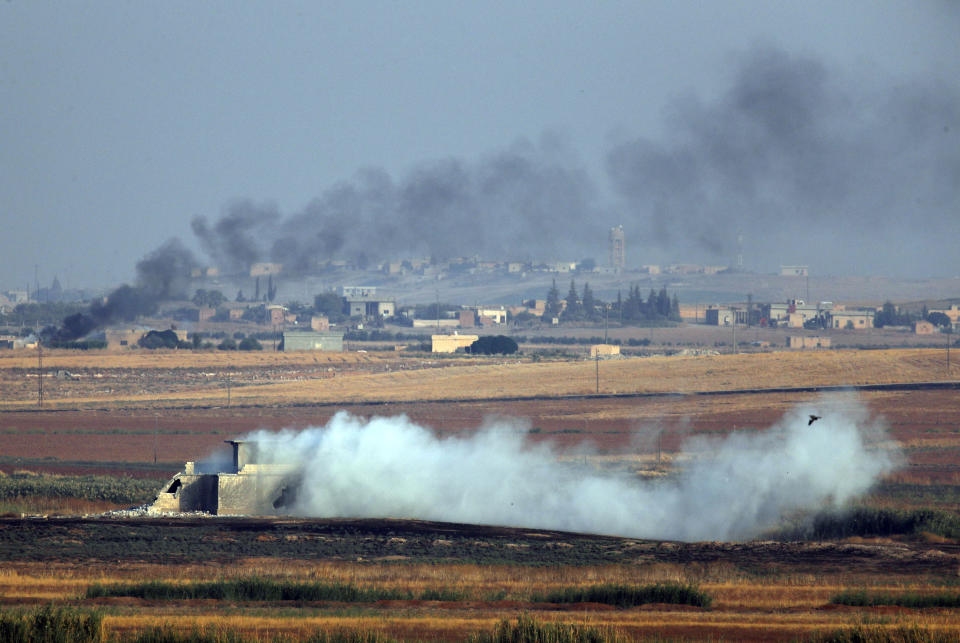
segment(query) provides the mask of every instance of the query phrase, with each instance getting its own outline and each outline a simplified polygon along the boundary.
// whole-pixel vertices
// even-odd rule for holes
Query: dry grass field
[[[837,573],[820,575],[798,574],[767,578],[746,575],[727,565],[693,567],[680,564],[623,565],[535,568],[525,566],[453,564],[369,564],[250,559],[223,569],[213,565],[155,565],[130,563],[119,568],[103,564],[15,564],[0,571],[0,605],[21,606],[55,602],[104,611],[107,632],[126,633],[166,625],[187,633],[196,628],[233,631],[264,640],[281,635],[298,639],[315,631],[368,630],[407,640],[463,640],[471,634],[490,629],[498,621],[524,613],[544,622],[572,623],[612,629],[637,640],[795,641],[865,623],[887,630],[918,627],[953,638],[960,637],[957,609],[849,608],[830,604],[831,598],[846,588],[868,586],[885,591],[927,593],[951,588],[949,580],[907,576],[894,578]],[[277,602],[265,604],[210,600],[147,600],[135,598],[82,598],[90,584],[130,583],[144,578],[181,583],[254,577],[289,581],[343,583],[366,588],[393,589],[419,594],[425,590],[442,589],[460,594],[459,601],[387,600],[361,604]],[[693,583],[714,599],[709,609],[661,603],[626,609],[597,604],[549,605],[531,600],[552,590],[606,583],[645,584],[658,582]]]
[[[187,352],[68,354],[54,352],[45,359],[44,404],[47,408],[149,408],[227,405],[228,389],[231,405],[337,404],[391,401],[474,400],[487,398],[579,395],[594,393],[688,393],[704,391],[786,387],[846,386],[952,380],[960,374],[960,365],[953,364],[947,372],[944,352],[929,348],[867,351],[822,351],[632,358],[595,362],[587,360],[533,362],[528,359],[409,358],[390,353],[293,354],[263,353],[232,354]],[[37,362],[21,356],[0,358],[0,382],[5,387],[0,409],[25,409],[38,406]]]
[[[526,612],[541,622],[577,623],[613,629],[636,640],[803,641],[817,634],[862,626],[878,633],[916,627],[947,640],[960,640],[960,608],[849,607],[831,604],[831,597],[846,588],[919,593],[958,592],[960,542],[930,533],[894,538],[856,538],[805,544],[693,545],[637,541],[635,555],[609,564],[577,556],[580,540],[551,548],[553,558],[531,559],[537,533],[511,535],[497,545],[517,562],[457,560],[445,538],[428,538],[423,556],[376,561],[378,542],[355,529],[356,556],[335,538],[319,539],[292,555],[280,545],[305,546],[268,533],[204,531],[196,542],[230,553],[206,558],[181,532],[145,531],[119,523],[104,539],[103,550],[93,550],[84,521],[51,532],[54,520],[1,521],[0,611],[51,603],[101,610],[108,633],[124,634],[168,624],[179,630],[235,631],[265,641],[279,635],[301,640],[316,631],[365,630],[408,640],[459,640]],[[492,415],[523,418],[531,440],[554,442],[560,450],[590,444],[595,465],[654,469],[661,454],[666,471],[689,436],[771,426],[788,408],[817,400],[817,392],[597,399],[562,398],[596,391],[596,362],[414,357],[385,352],[329,354],[146,352],[80,354],[55,351],[44,355],[44,406],[36,409],[36,356],[0,356],[0,472],[27,469],[60,472],[141,475],[141,468],[162,478],[230,438],[255,429],[322,425],[346,402],[353,413],[364,416],[402,413],[442,434],[473,430]],[[904,349],[632,358],[599,362],[600,393],[674,393],[941,381],[957,379],[960,367],[947,372],[942,350]],[[930,507],[956,513],[960,494],[960,406],[956,390],[863,392],[858,395],[873,416],[885,418],[892,440],[905,450],[906,462],[864,501],[874,506],[902,508]],[[311,582],[333,582],[406,591],[450,590],[458,600],[388,600],[357,603],[280,601],[276,603],[83,597],[88,585],[153,579],[180,583],[250,577]],[[551,605],[533,600],[548,591],[603,583],[642,584],[662,581],[693,583],[714,598],[710,608],[657,604],[624,609],[598,604]],[[108,504],[38,497],[20,504],[27,511],[61,514],[103,510]],[[479,536],[465,551],[490,551]]]

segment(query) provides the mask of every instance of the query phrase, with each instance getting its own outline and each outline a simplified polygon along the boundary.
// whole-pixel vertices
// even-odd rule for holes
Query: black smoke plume
[[[137,280],[135,286],[124,284],[115,289],[102,301],[94,301],[87,312],[76,313],[65,318],[59,328],[48,334],[47,340],[55,343],[75,340],[83,337],[103,326],[120,321],[130,322],[141,316],[150,315],[156,312],[159,304],[166,300],[184,297],[192,269],[198,265],[192,253],[177,239],[170,239],[137,263]]]
[[[777,48],[758,46],[739,57],[731,86],[717,98],[705,101],[692,94],[678,99],[668,107],[668,134],[660,140],[638,138],[617,144],[607,155],[607,171],[624,210],[638,215],[624,223],[629,236],[652,248],[667,246],[675,257],[678,249],[703,257],[730,258],[735,252],[737,235],[743,235],[751,255],[770,264],[810,259],[845,270],[887,273],[928,267],[932,251],[947,251],[960,229],[960,94],[955,86],[928,80],[914,80],[880,88],[861,78],[847,78],[817,59],[789,54]]]
[[[205,251],[220,268],[230,272],[244,272],[256,261],[272,261],[284,264],[285,271],[305,272],[330,259],[344,259],[358,263],[421,256],[444,258],[475,255],[523,259],[555,256],[575,249],[583,237],[603,238],[604,226],[598,223],[594,186],[557,137],[547,136],[538,144],[523,141],[474,163],[452,158],[422,164],[397,182],[381,169],[363,169],[351,179],[332,186],[298,212],[283,218],[275,207],[242,200],[227,207],[226,212],[212,225],[203,217],[196,217],[191,224]]]

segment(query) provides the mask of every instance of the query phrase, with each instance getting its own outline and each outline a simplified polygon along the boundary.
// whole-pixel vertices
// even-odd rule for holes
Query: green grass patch
[[[633,640],[614,631],[575,624],[549,623],[541,623],[527,615],[520,615],[515,623],[505,620],[501,621],[492,632],[480,633],[472,636],[468,639],[468,643],[624,643]]]
[[[100,643],[103,639],[102,616],[98,613],[66,608],[56,608],[48,606],[36,610],[0,613],[0,641],[7,643]]]
[[[151,501],[155,497],[164,480],[115,476],[106,476],[92,475],[74,476],[43,474],[28,472],[15,472],[0,478],[0,500],[11,500],[35,496],[51,498],[73,498],[94,501],[104,501],[119,504],[140,504]]]
[[[838,594],[831,598],[831,603],[840,605],[857,606],[897,606],[913,608],[944,607],[960,607],[960,593],[952,592],[919,593],[915,592],[892,593],[886,592],[869,592],[865,590],[848,590]]]
[[[819,634],[808,639],[809,643],[953,643],[955,639],[954,635],[934,631],[915,625],[911,627],[900,627],[892,629],[876,625],[859,624],[852,627],[846,628],[825,634]]]
[[[602,603],[624,608],[653,603],[662,603],[688,605],[706,608],[712,603],[712,598],[695,586],[677,583],[657,583],[640,586],[606,584],[562,589],[540,596],[533,596],[534,602],[561,603]]]
[[[117,597],[135,597],[150,600],[174,600],[211,599],[229,601],[329,601],[359,603],[387,600],[422,600],[459,601],[465,598],[464,593],[446,589],[426,589],[418,595],[411,592],[394,589],[357,587],[351,584],[287,582],[253,577],[249,578],[185,584],[156,581],[126,584],[92,585],[87,588],[84,598]]]
[[[921,509],[903,510],[865,506],[856,506],[843,511],[827,511],[816,514],[812,519],[779,531],[773,536],[782,540],[822,540],[852,537],[875,537],[929,533],[948,538],[960,538],[960,516],[951,512],[933,509]]]

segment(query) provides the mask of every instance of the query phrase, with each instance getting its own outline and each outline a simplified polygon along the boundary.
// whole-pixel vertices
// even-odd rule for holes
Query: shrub
[[[518,351],[518,343],[511,338],[503,335],[498,335],[494,336],[482,336],[471,344],[468,351],[472,354],[512,354]]]
[[[908,592],[896,594],[881,592],[868,592],[864,590],[848,590],[836,595],[831,599],[831,603],[842,605],[871,607],[876,606],[896,606],[914,608],[943,607],[960,607],[960,593],[941,592],[926,594]]]
[[[251,351],[255,350],[259,351],[263,349],[262,344],[256,339],[252,337],[246,337],[241,340],[238,346],[239,350],[246,351]]]
[[[473,635],[468,639],[469,643],[617,643],[629,640],[618,633],[582,625],[555,623],[541,623],[527,615],[520,615],[515,624],[505,620],[501,621],[492,632]]]
[[[47,606],[32,611],[15,613],[0,613],[0,641],[12,643],[100,643],[103,639],[102,616],[96,612],[86,612],[72,609]]]
[[[665,603],[691,605],[699,607],[709,607],[712,601],[711,597],[694,586],[675,583],[659,583],[641,586],[616,585],[612,584],[596,585],[584,588],[578,587],[559,590],[533,600],[538,602],[559,603],[600,603],[614,605],[618,607],[629,607],[651,603]]]

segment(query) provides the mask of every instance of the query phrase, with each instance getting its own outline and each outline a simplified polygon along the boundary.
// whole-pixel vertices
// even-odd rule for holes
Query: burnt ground
[[[515,564],[536,566],[670,563],[687,565],[720,566],[753,575],[845,573],[860,574],[955,576],[960,568],[960,544],[911,542],[847,542],[785,543],[765,541],[741,543],[686,543],[643,540],[552,531],[405,520],[377,519],[135,518],[131,519],[77,518],[24,519],[2,518],[0,522],[0,559],[11,563],[32,561],[86,563],[224,563],[254,558],[372,562]]]

